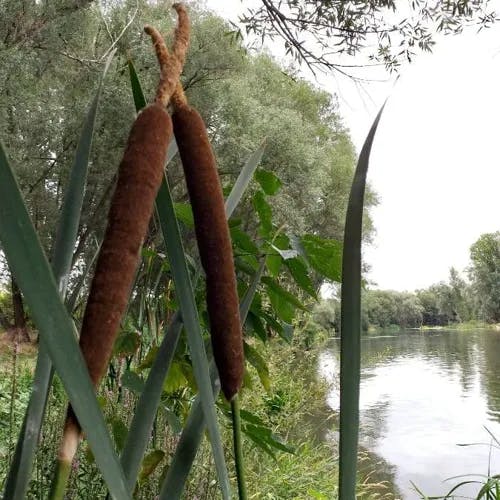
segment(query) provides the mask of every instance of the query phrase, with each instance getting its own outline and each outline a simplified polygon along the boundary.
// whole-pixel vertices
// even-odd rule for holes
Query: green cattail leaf
[[[210,384],[208,361],[205,350],[197,307],[194,296],[190,277],[183,247],[167,181],[165,177],[157,197],[157,209],[168,254],[177,297],[179,302],[191,355],[194,373],[206,420],[220,486],[223,498],[230,498],[230,492],[229,481],[215,409],[213,394]]]
[[[29,307],[35,324],[66,390],[76,415],[85,433],[94,453],[97,464],[113,497],[123,499],[130,498],[126,487],[124,475],[114,451],[87,369],[78,344],[74,325],[60,297],[58,287],[26,209],[18,186],[2,146],[0,146],[0,240],[9,265]]]
[[[226,217],[229,219],[232,215],[235,209],[239,203],[244,193],[254,174],[255,170],[261,161],[263,156],[266,145],[266,141],[264,141],[259,147],[248,159],[242,169],[225,203],[226,209]]]
[[[383,109],[383,106],[375,120],[364,143],[358,162],[350,194],[346,217],[342,266],[341,315],[340,423],[339,476],[339,499],[354,499],[356,495],[357,465],[359,419],[360,352],[361,320],[361,251],[363,206],[367,172],[372,144]],[[335,251],[331,258],[337,259]]]
[[[52,268],[61,296],[65,296],[68,277],[71,270],[71,263],[77,235],[87,176],[89,160],[96,117],[104,79],[116,51],[112,51],[107,59],[96,94],[90,105],[77,147],[76,153],[64,199],[58,226],[56,239],[53,251]],[[31,475],[33,460],[45,411],[46,404],[53,373],[52,366],[45,343],[43,339],[40,344],[34,376],[32,392],[16,447],[14,458],[7,478],[4,495],[5,500],[25,497]]]
[[[203,436],[206,424],[200,398],[198,395],[192,406],[185,424],[171,463],[161,488],[160,496],[160,500],[176,500],[181,498],[182,492]],[[265,264],[263,261],[255,273],[251,283],[243,299],[240,304],[240,317],[243,325],[250,309],[255,294],[265,268]],[[210,373],[212,388],[215,398],[218,396],[220,389],[216,367],[212,359],[210,366]]]

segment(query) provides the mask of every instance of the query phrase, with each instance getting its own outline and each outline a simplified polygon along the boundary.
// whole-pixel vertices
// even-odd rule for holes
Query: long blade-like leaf
[[[175,286],[175,292],[179,302],[191,355],[194,375],[198,386],[200,398],[207,424],[220,486],[224,498],[230,498],[229,481],[215,409],[213,393],[210,384],[209,368],[197,309],[183,247],[172,201],[166,178],[164,178],[158,195],[156,204],[165,243],[171,266],[172,275]]]
[[[347,500],[355,499],[359,418],[360,349],[361,321],[361,258],[362,224],[363,209],[366,178],[372,144],[383,109],[382,107],[373,123],[362,149],[355,173],[350,195],[346,217],[342,269],[341,310],[341,343],[340,396],[340,438],[339,461],[339,498]]]
[[[64,298],[71,265],[71,260],[76,240],[82,207],[95,122],[100,97],[104,79],[115,52],[113,50],[108,57],[105,66],[96,94],[90,105],[78,144],[61,212],[57,233],[52,262],[52,269],[61,294]],[[43,339],[40,344],[30,400],[26,412],[6,484],[4,495],[5,500],[25,497],[31,474],[33,459],[42,423],[53,372],[45,343]]]
[[[192,406],[185,424],[171,463],[161,489],[160,500],[175,500],[180,498],[198,449],[200,445],[206,425],[200,399],[198,396]],[[255,274],[251,283],[240,304],[240,316],[242,324],[244,324],[249,311],[254,296],[261,279],[265,266],[265,261],[263,261]],[[218,395],[220,390],[217,371],[215,365],[212,360],[210,368],[211,383],[215,399]]]
[[[242,169],[225,203],[226,213],[226,217],[229,219],[240,201],[249,183],[253,177],[256,168],[261,161],[266,145],[266,141],[263,141],[259,147],[248,159]]]
[[[34,321],[46,346],[52,362],[59,374],[80,423],[86,435],[94,454],[96,462],[102,473],[110,491],[115,498],[124,499],[129,498],[122,469],[116,456],[83,358],[77,342],[75,327],[60,297],[58,287],[26,209],[18,186],[2,146],[0,144],[0,240],[9,265],[29,306]]]

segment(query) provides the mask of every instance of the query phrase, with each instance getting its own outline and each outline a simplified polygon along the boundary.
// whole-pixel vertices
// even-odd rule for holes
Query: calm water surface
[[[500,473],[500,451],[490,447],[491,438],[485,427],[500,440],[500,332],[479,330],[472,332],[455,332],[451,331],[398,333],[394,335],[365,337],[362,342],[363,352],[360,405],[361,411],[361,445],[381,458],[384,467],[404,499],[420,498],[411,485],[412,480],[426,495],[442,495],[462,479],[443,481],[448,478],[465,474],[487,474],[489,462],[493,474]],[[321,374],[329,378],[338,373],[338,341],[334,341],[320,358]],[[327,402],[334,410],[338,410],[338,389],[332,389]],[[471,486],[458,490],[463,497],[470,498],[478,489]],[[465,447],[458,444],[484,443]]]

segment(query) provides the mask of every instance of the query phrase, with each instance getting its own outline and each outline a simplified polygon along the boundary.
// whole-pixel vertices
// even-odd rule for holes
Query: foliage
[[[404,7],[393,0],[364,0],[356,2],[308,0],[304,2],[267,0],[262,0],[260,6],[249,10],[242,18],[247,31],[263,37],[281,38],[286,52],[311,68],[332,69],[347,76],[355,65],[342,65],[338,61],[340,55],[355,56],[364,48],[370,47],[370,59],[393,71],[405,60],[411,61],[416,50],[431,51],[436,33],[452,34],[461,33],[464,28],[472,24],[480,28],[488,27],[497,20],[496,12],[487,3],[470,0],[461,1],[437,1],[417,0]]]
[[[500,322],[500,231],[484,234],[472,245],[470,250],[471,264],[469,272],[476,301],[476,305],[479,318],[491,322]]]

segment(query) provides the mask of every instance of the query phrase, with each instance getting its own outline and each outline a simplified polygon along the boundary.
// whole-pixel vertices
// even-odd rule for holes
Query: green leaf
[[[144,358],[138,367],[138,371],[141,371],[145,369],[151,368],[155,359],[158,354],[159,350],[159,346],[153,345],[149,350]]]
[[[270,254],[266,256],[266,266],[271,276],[276,277],[278,276],[281,268],[282,260],[281,256],[278,254]]]
[[[262,169],[258,169],[255,173],[255,178],[260,185],[263,191],[268,195],[274,195],[281,188],[282,184],[280,180],[273,172]]]
[[[178,220],[179,220],[189,228],[191,229],[194,228],[194,219],[192,209],[190,204],[184,203],[174,203],[175,214]]]
[[[77,147],[65,195],[57,229],[52,261],[52,269],[61,294],[64,298],[71,265],[80,218],[96,116],[104,79],[115,53],[113,50],[108,57],[94,98],[90,104]],[[52,365],[44,341],[40,345],[33,382],[33,388],[23,422],[16,447],[15,453],[7,479],[4,494],[5,500],[25,497],[29,481],[35,452],[45,411],[46,403],[53,375]]]
[[[128,59],[129,77],[130,77],[132,93],[135,106],[137,112],[146,107],[147,103],[140,84],[135,68],[131,59]]]
[[[246,327],[251,329],[263,342],[267,342],[267,333],[261,320],[259,316],[255,314],[250,311],[247,317],[245,324]]]
[[[172,275],[175,286],[175,292],[179,302],[191,355],[195,377],[207,423],[215,463],[223,498],[230,498],[229,480],[215,410],[213,394],[210,384],[208,362],[204,346],[196,302],[193,293],[190,276],[184,255],[184,251],[168,185],[166,178],[164,178],[157,197],[156,205],[164,240],[171,265]]]
[[[320,275],[333,281],[340,282],[341,278],[342,260],[342,244],[338,241],[330,239],[325,239],[315,235],[306,235],[301,237],[301,243],[305,251],[308,261],[312,268],[316,270]]]
[[[308,270],[306,265],[301,257],[296,257],[285,260],[285,264],[290,272],[294,280],[298,286],[312,297],[317,299],[317,294],[310,277],[308,273]]]
[[[181,364],[177,362],[172,362],[168,374],[163,387],[164,391],[168,393],[171,393],[179,389],[188,385],[188,381],[185,376],[182,368]]]
[[[141,341],[140,335],[138,331],[134,329],[127,329],[129,328],[121,330],[115,342],[113,349],[113,355],[120,357],[125,357],[134,355],[138,349],[140,345]]]
[[[117,416],[113,416],[110,421],[113,437],[117,447],[118,451],[122,450],[125,443],[128,430],[125,424],[121,418]]]
[[[253,241],[247,233],[236,227],[232,227],[230,230],[231,238],[235,246],[242,250],[244,252],[249,253],[255,255],[259,255],[259,250]]]
[[[124,387],[137,394],[141,394],[144,388],[144,382],[140,376],[135,372],[130,370],[126,370],[121,378],[121,382]]]
[[[0,240],[9,265],[21,290],[52,361],[60,376],[73,408],[94,452],[97,464],[102,473],[112,495],[118,498],[130,498],[125,482],[124,475],[113,449],[112,443],[96,398],[86,365],[77,342],[75,327],[61,300],[57,285],[32,224],[15,179],[2,146],[0,146]]]
[[[258,215],[260,223],[260,231],[262,236],[269,236],[272,231],[272,211],[270,206],[265,199],[264,193],[259,190],[254,194],[253,199],[253,205]]]
[[[269,375],[269,370],[266,362],[257,350],[245,342],[244,347],[245,358],[256,370],[260,380],[265,390],[269,393],[271,386],[271,381]]]
[[[146,456],[143,461],[141,471],[139,475],[139,481],[142,482],[146,479],[152,474],[163,459],[165,457],[165,453],[163,451],[156,449],[158,450],[154,450],[147,455]]]
[[[272,292],[278,296],[285,301],[294,306],[305,311],[309,310],[303,305],[299,299],[279,285],[276,281],[269,277],[265,276],[261,280],[267,287],[269,292]]]
[[[341,314],[340,423],[339,486],[339,498],[347,499],[356,497],[358,442],[359,418],[359,404],[361,332],[361,251],[363,206],[367,172],[372,144],[384,106],[383,106],[376,117],[363,146],[355,173],[350,195],[346,217],[342,265]],[[325,259],[330,259],[336,263],[331,265],[332,269],[338,265],[338,257],[324,255]]]
[[[242,169],[225,203],[226,211],[226,218],[229,219],[232,215],[236,207],[239,203],[245,191],[253,176],[255,171],[263,156],[266,145],[266,141],[263,141],[259,147],[248,159]]]

